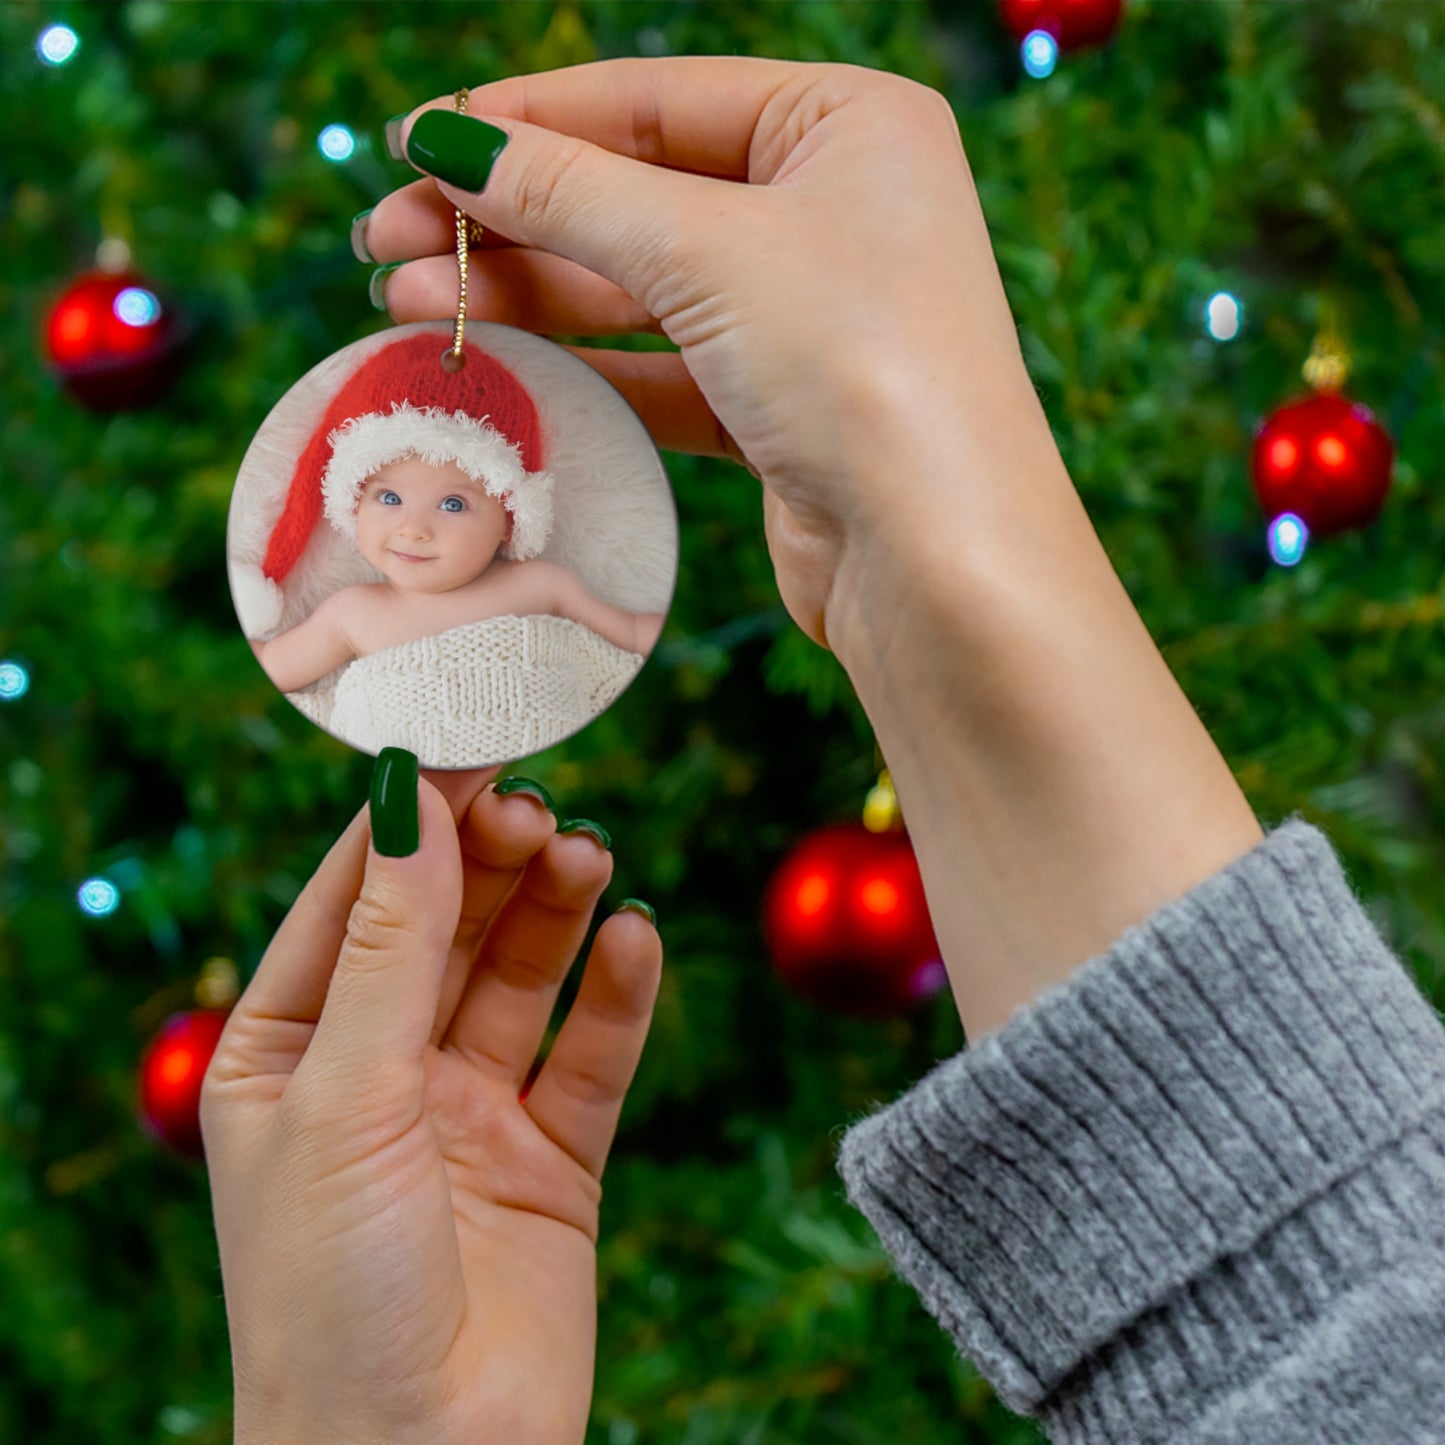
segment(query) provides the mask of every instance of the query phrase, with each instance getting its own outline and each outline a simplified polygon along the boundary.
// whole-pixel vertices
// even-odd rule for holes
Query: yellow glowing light
[[[1338,436],[1328,434],[1318,439],[1315,450],[1319,460],[1324,466],[1335,468],[1342,466],[1347,460],[1348,453],[1344,443]]]

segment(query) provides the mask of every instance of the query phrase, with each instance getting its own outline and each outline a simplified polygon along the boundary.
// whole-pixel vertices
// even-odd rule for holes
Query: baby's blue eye
[[[452,512],[457,512],[465,509],[465,504],[464,500],[456,496],[449,496],[442,501],[441,506],[445,509]],[[448,505],[454,502],[458,505],[454,507]]]
[[[378,493],[378,499],[384,505],[388,505],[399,504],[401,499],[394,491],[384,490]],[[395,503],[387,500],[389,498],[395,498]]]

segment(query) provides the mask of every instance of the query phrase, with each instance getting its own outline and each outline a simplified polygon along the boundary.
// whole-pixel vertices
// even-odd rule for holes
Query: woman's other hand
[[[372,820],[364,808],[333,847],[294,905],[229,1019],[205,1079],[200,1109],[232,1342],[238,1442],[540,1442],[573,1445],[584,1437],[593,1383],[600,1182],[625,1095],[641,1055],[661,975],[661,942],[649,919],[628,909],[599,929],[574,1004],[529,1092],[526,1087],[558,994],[612,871],[612,855],[588,832],[560,833],[546,803],[483,786],[493,774],[434,774],[444,791],[402,769],[400,793],[419,792],[419,846],[408,856],[382,856],[372,845]]]

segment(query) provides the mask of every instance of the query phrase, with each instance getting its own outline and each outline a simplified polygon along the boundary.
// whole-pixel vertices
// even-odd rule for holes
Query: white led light
[[[1243,308],[1236,298],[1226,292],[1218,292],[1210,299],[1205,310],[1205,322],[1207,331],[1216,341],[1227,341],[1237,336],[1242,326]]]
[[[1058,43],[1048,31],[1036,30],[1028,35],[1022,44],[1021,53],[1024,69],[1033,78],[1045,78],[1052,74],[1056,66],[1059,53]]]
[[[23,696],[28,689],[30,680],[26,669],[21,665],[12,661],[0,662],[0,701],[14,701]]]
[[[158,298],[148,290],[136,287],[128,287],[118,294],[113,304],[114,313],[123,323],[135,327],[147,326],[159,319],[161,308]]]
[[[354,152],[356,144],[354,136],[350,129],[342,125],[336,124],[327,126],[318,136],[318,146],[322,154],[329,160],[336,162],[342,162],[350,158]]]
[[[46,63],[53,66],[63,65],[73,57],[79,45],[78,35],[69,27],[60,23],[46,28],[38,38],[36,47],[38,55]]]
[[[1268,535],[1268,545],[1271,558],[1280,566],[1294,566],[1303,558],[1309,539],[1309,531],[1304,521],[1295,514],[1287,512],[1279,515],[1270,524]]]
[[[81,909],[90,916],[103,917],[113,913],[119,904],[120,894],[115,885],[108,880],[98,877],[87,880],[78,891],[77,897]]]

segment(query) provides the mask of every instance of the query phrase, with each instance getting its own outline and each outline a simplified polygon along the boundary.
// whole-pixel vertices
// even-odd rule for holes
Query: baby
[[[386,580],[344,587],[326,597],[304,621],[268,641],[250,644],[274,684],[284,693],[299,691],[350,660],[491,617],[551,615],[579,622],[621,649],[646,655],[661,633],[663,613],[634,614],[594,597],[567,567],[538,558],[522,561],[498,556],[513,522],[506,505],[454,463],[432,464],[413,454],[380,467],[363,484],[355,515],[357,548]]]

